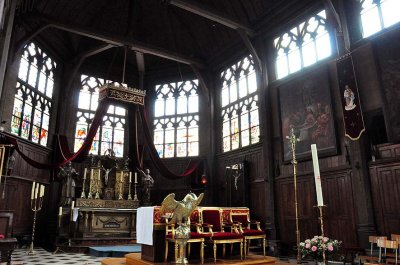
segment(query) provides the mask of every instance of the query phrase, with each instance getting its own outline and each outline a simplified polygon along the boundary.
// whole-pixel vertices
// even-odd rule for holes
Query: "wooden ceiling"
[[[208,67],[213,60],[222,56],[227,50],[246,49],[245,41],[240,36],[239,31],[251,42],[254,37],[270,25],[282,23],[288,18],[305,9],[313,1],[289,0],[285,1],[273,0],[124,0],[111,1],[106,0],[22,0],[23,5],[30,7],[18,13],[17,21],[21,24],[25,31],[26,36],[34,36],[44,42],[65,62],[73,62],[83,57],[88,61],[108,63],[123,61],[123,46],[128,47],[128,65],[137,70],[137,57],[135,51],[144,54],[144,65],[147,70],[158,69],[173,66],[179,63],[194,65],[199,68]]]

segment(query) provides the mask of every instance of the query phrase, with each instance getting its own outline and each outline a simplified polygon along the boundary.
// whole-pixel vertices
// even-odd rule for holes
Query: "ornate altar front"
[[[90,199],[76,199],[76,207],[73,214],[76,219],[74,238],[119,238],[134,239],[136,236],[136,205],[134,205],[133,201]]]

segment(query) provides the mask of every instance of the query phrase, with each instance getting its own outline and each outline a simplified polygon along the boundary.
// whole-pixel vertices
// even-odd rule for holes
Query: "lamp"
[[[206,185],[207,183],[207,179],[205,173],[203,173],[201,177],[201,184]]]

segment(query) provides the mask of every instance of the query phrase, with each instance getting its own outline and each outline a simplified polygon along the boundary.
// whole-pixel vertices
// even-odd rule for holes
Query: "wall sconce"
[[[206,185],[207,183],[207,179],[205,174],[202,174],[201,179],[201,183],[202,185]]]

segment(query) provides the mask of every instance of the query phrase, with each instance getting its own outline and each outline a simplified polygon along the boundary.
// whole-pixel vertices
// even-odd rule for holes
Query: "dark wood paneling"
[[[370,165],[370,172],[374,209],[379,234],[384,235],[389,235],[392,233],[400,234],[400,162],[393,162],[384,164]]]
[[[322,173],[322,183],[324,203],[328,206],[324,208],[324,227],[326,236],[343,241],[345,246],[352,246],[357,245],[357,240],[353,196],[350,171],[341,171],[339,172]],[[298,209],[299,213],[299,228],[302,241],[303,240],[320,234],[320,227],[318,221],[318,212],[316,206],[316,198],[314,180],[313,175],[304,175],[297,178]],[[296,241],[295,224],[294,183],[292,178],[280,178],[276,180],[275,188],[276,192],[276,209],[281,241],[288,244],[292,244]]]

